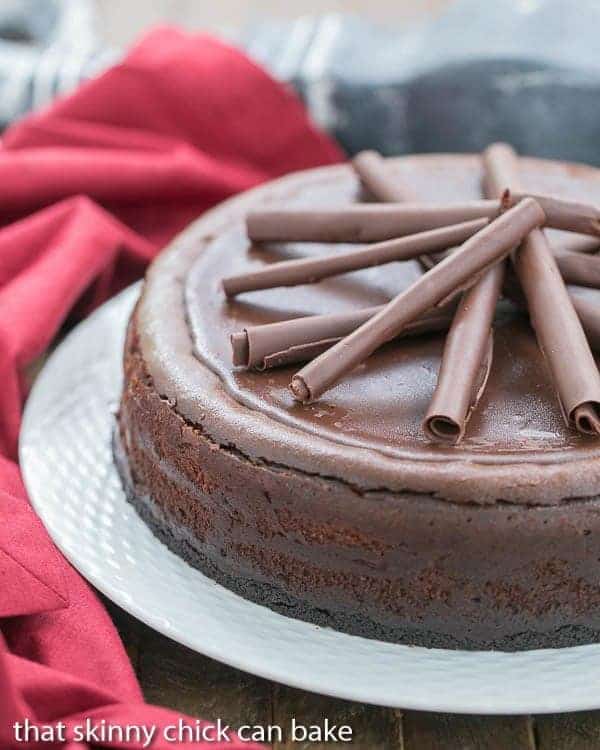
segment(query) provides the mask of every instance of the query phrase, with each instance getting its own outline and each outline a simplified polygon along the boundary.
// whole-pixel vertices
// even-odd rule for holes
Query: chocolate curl
[[[336,253],[322,257],[301,259],[274,263],[257,271],[241,274],[224,279],[222,283],[225,294],[229,297],[245,292],[284,286],[292,286],[314,282],[334,275],[397,261],[412,259],[425,253],[438,251],[463,242],[488,224],[486,218],[420,233],[406,237],[375,244],[362,249]]]
[[[581,434],[594,435],[600,435],[600,417],[598,411],[598,405],[593,402],[585,402],[576,408],[573,419],[578,430]]]
[[[479,218],[493,219],[504,209],[514,206],[525,197],[534,197],[545,211],[547,227],[583,234],[600,235],[600,213],[596,207],[550,196],[519,193],[511,194],[506,190],[500,201],[490,199],[451,203],[409,203],[395,204],[383,203],[361,204],[325,210],[290,209],[268,209],[250,212],[247,216],[247,232],[251,241],[338,242],[373,242],[391,239]]]
[[[467,423],[485,388],[493,353],[493,332],[492,327],[495,308],[505,279],[506,263],[499,263],[488,271],[485,275],[462,299],[447,337],[434,394],[427,411],[423,426],[425,433],[433,440],[457,443],[464,437]],[[487,164],[487,152],[483,156],[485,193],[492,198],[499,199],[505,209],[510,207],[511,197],[501,180],[496,181]],[[438,259],[430,258],[432,263]]]
[[[323,242],[328,243],[343,242],[354,243],[383,241],[481,218],[492,219],[499,214],[499,202],[482,200],[456,204],[434,203],[367,203],[327,210],[269,209],[251,212],[247,216],[247,230],[249,238],[253,241]]]
[[[348,372],[363,361],[379,347],[394,338],[412,321],[447,298],[454,291],[472,280],[505,257],[533,228],[542,224],[545,218],[542,208],[534,200],[526,199],[502,215],[465,242],[460,248],[439,263],[391,301],[378,313],[361,326],[307,365],[293,377],[290,387],[295,399],[306,402],[316,399]]]
[[[382,309],[383,305],[361,309],[347,313],[335,314],[313,315],[290,320],[250,327],[231,335],[233,365],[262,370],[307,361],[317,356],[357,328]],[[403,330],[402,335],[413,336],[447,329],[451,321],[454,308],[432,310],[410,324]]]
[[[572,303],[579,318],[591,348],[600,352],[600,290],[585,288],[573,285],[569,285],[567,288]]]
[[[413,197],[408,189],[400,184],[399,180],[395,179],[390,176],[388,168],[383,157],[375,151],[363,151],[356,155],[352,161],[352,166],[363,186],[377,201],[386,202],[401,202],[412,201]],[[437,259],[424,255],[419,258],[422,267],[427,270],[433,266]]]
[[[546,215],[546,226],[551,228],[598,237],[600,233],[600,209],[593,205],[553,196],[514,189],[510,185],[510,192],[506,190],[507,196],[501,197],[510,207],[525,197],[532,197],[540,204]]]
[[[559,241],[554,240],[552,244],[558,251],[573,252],[585,254],[592,254],[600,251],[600,239],[594,237],[577,235],[573,234],[565,237],[561,237]]]
[[[555,253],[555,259],[563,279],[565,283],[595,288],[600,288],[600,257],[570,252],[559,252]]]
[[[432,439],[456,444],[464,437],[466,425],[485,388],[491,367],[493,355],[493,338],[492,327],[497,299],[501,291],[502,275],[488,273],[479,283],[464,294],[446,338],[437,384],[423,423],[424,432]]]
[[[536,334],[538,342],[551,370],[565,420],[583,434],[598,435],[600,431],[600,375],[581,324],[564,283],[549,244],[543,231],[535,228],[527,237],[513,256],[513,263],[527,302],[531,322]],[[487,150],[490,175],[498,182],[513,189],[519,189],[518,158],[513,149],[505,144],[496,144]]]
[[[359,152],[352,160],[352,166],[362,184],[375,199],[382,202],[408,202],[414,199],[409,189],[400,185],[398,180],[392,179],[388,173],[389,168],[386,164],[384,159],[378,152],[371,150]]]
[[[571,302],[577,314],[589,344],[592,350],[600,352],[600,289],[595,289],[569,284],[567,288]],[[527,311],[527,303],[513,269],[508,269],[503,290],[505,294],[511,301],[525,312]]]

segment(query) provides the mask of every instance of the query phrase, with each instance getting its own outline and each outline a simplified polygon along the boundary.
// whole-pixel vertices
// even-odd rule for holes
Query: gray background
[[[319,14],[331,12],[359,13],[372,21],[400,23],[424,18],[439,11],[450,4],[449,0],[221,0],[99,0],[98,4],[105,37],[111,44],[122,46],[132,41],[148,26],[163,22],[168,22],[192,29],[207,29],[221,31],[234,30],[250,22],[267,17],[294,18],[307,14]]]

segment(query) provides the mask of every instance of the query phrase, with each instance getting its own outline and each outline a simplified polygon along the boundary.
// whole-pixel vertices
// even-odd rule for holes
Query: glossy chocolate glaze
[[[316,170],[282,180],[223,205],[186,230],[152,266],[130,328],[120,418],[121,464],[132,501],[161,538],[192,563],[245,596],[289,614],[364,635],[425,645],[509,649],[572,644],[595,640],[600,629],[600,515],[599,443],[578,436],[565,427],[549,375],[525,317],[505,304],[497,322],[494,362],[488,385],[462,445],[456,448],[430,444],[422,433],[421,422],[432,392],[444,338],[439,334],[389,344],[315,405],[295,405],[286,387],[294,368],[257,373],[233,369],[228,335],[244,326],[303,314],[333,312],[383,303],[422,272],[415,262],[374,269],[291,290],[271,290],[227,303],[219,287],[219,278],[307,248],[297,245],[248,249],[242,222],[247,209],[285,201],[295,205],[350,203],[359,189],[348,167]],[[412,157],[392,162],[393,168],[423,200],[477,196],[481,168],[477,157]],[[524,160],[525,188],[600,202],[600,179],[596,170]]]

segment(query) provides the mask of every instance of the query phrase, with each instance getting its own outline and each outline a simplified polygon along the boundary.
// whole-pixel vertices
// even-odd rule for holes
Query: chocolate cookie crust
[[[530,395],[521,393],[525,380],[516,382],[508,404],[522,406],[530,398],[534,415],[544,423],[547,439],[515,422],[513,439],[497,426],[496,445],[489,443],[489,424],[475,425],[474,437],[456,454],[415,440],[409,426],[398,431],[347,431],[340,412],[351,395],[347,390],[321,404],[322,418],[313,409],[308,416],[277,399],[277,374],[270,389],[260,390],[251,376],[239,377],[214,342],[265,311],[228,307],[218,295],[220,263],[263,262],[241,241],[238,227],[247,208],[329,191],[337,202],[353,200],[357,187],[349,169],[342,167],[313,171],[282,180],[222,206],[184,233],[150,269],[142,296],[131,323],[125,358],[125,381],[116,451],[130,498],[156,533],[183,557],[232,589],[282,612],[361,635],[430,646],[515,649],[591,642],[600,628],[600,588],[597,583],[600,553],[599,447],[561,431],[559,409],[554,403],[539,416],[541,398],[553,391],[541,364],[534,359],[535,343],[525,321],[511,315],[499,323],[500,339],[509,337],[527,366],[526,381],[536,386]],[[393,162],[400,175],[424,186],[439,172],[468,200],[476,190],[480,167],[475,157],[409,158]],[[571,198],[593,190],[600,199],[600,181],[595,170],[526,160],[531,187],[541,191],[557,181]],[[411,357],[434,367],[444,339],[433,335],[408,344]],[[329,281],[328,302],[337,294],[342,305],[359,293]],[[386,281],[368,286],[370,296],[360,304],[383,302]],[[381,354],[389,370],[400,356],[394,343]],[[367,409],[369,390],[360,392],[354,421]],[[415,265],[405,265],[393,284],[419,273]],[[506,383],[502,378],[491,389],[492,399]],[[313,298],[293,298],[293,302],[309,307]]]

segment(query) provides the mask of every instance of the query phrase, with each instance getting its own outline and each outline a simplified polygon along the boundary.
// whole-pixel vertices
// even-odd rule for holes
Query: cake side
[[[120,410],[116,457],[131,502],[161,540],[194,566],[242,596],[287,615],[362,636],[432,647],[509,650],[582,644],[596,640],[600,629],[600,592],[596,574],[600,549],[600,499],[569,503],[566,507],[515,508],[508,505],[490,507],[450,503],[414,493],[362,492],[343,483],[248,459],[233,446],[218,444],[197,425],[189,424],[155,388],[141,354],[135,314],[129,328],[125,357],[125,386]]]

